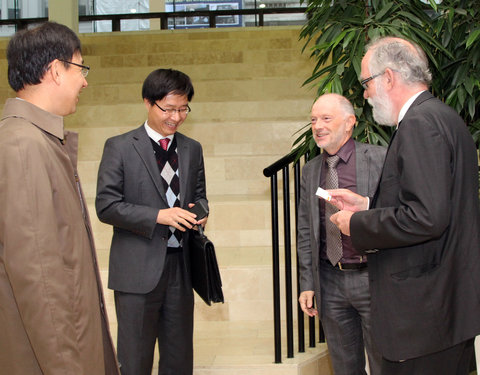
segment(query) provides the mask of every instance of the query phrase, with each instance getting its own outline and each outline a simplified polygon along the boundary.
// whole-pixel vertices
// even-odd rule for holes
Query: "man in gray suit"
[[[337,228],[330,222],[329,217],[335,208],[324,200],[316,197],[317,187],[331,188],[332,175],[338,187],[349,189],[363,195],[372,196],[379,180],[386,150],[382,147],[355,142],[351,137],[356,120],[353,107],[347,99],[338,94],[327,94],[320,97],[312,107],[311,119],[313,136],[317,144],[324,152],[306,164],[303,169],[298,217],[298,252],[300,276],[300,293],[299,302],[302,310],[311,317],[319,314],[325,333],[335,375],[354,375],[365,374],[365,348],[367,352],[371,375],[379,375],[381,356],[372,344],[370,332],[370,297],[366,257],[359,254],[352,245],[348,236],[342,236]],[[317,303],[317,310],[313,305],[314,295]]]
[[[194,90],[189,77],[181,72],[169,69],[158,69],[149,74],[143,85],[142,95],[148,114],[147,121],[138,128],[125,134],[107,139],[98,175],[96,206],[98,216],[101,221],[113,225],[114,232],[111,244],[108,287],[115,291],[115,302],[118,324],[118,354],[122,375],[151,375],[155,343],[158,339],[160,355],[159,374],[191,375],[193,371],[193,309],[194,301],[190,275],[190,267],[188,243],[189,229],[196,225],[205,225],[206,218],[196,221],[196,215],[186,210],[202,199],[206,199],[205,178],[202,147],[198,142],[176,131],[190,112],[189,103],[193,96]]]

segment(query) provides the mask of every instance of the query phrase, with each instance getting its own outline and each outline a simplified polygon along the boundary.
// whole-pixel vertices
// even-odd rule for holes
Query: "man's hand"
[[[331,201],[328,203],[332,204],[340,210],[345,210],[355,212],[369,209],[368,208],[368,198],[355,193],[347,189],[335,189],[331,190],[328,190],[332,197]]]
[[[313,307],[313,303],[314,291],[305,291],[300,293],[299,299],[299,303],[302,310],[305,313],[309,316],[312,317],[318,314],[318,311],[314,308]]]
[[[354,213],[355,212],[343,210],[336,213],[331,216],[330,219],[339,229],[344,235],[350,236],[350,222],[351,218]]]
[[[175,227],[175,228],[183,232],[186,231],[186,228],[190,229],[202,221],[198,222],[194,219],[196,215],[190,212],[179,207],[172,207],[174,208],[163,209],[159,210],[156,223]]]

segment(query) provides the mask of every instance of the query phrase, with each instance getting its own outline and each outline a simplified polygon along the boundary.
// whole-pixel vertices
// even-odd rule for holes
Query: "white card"
[[[332,197],[331,196],[327,191],[319,187],[316,192],[316,195],[328,201],[330,201]]]

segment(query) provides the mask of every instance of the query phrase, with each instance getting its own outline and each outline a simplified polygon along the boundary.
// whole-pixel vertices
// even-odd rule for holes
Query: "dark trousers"
[[[445,350],[428,355],[400,362],[392,362],[382,358],[382,375],[465,375],[469,374],[471,359],[474,354],[474,340],[473,338]]]
[[[118,325],[117,349],[122,375],[151,375],[153,363],[155,343],[158,338],[160,357],[158,375],[191,375],[193,371],[193,311],[194,299],[191,287],[187,287],[185,267],[182,253],[167,254],[163,272],[160,281],[154,290],[147,294],[134,294],[115,291],[115,302]]]
[[[379,375],[381,366],[381,355],[376,349],[372,341],[371,332],[370,296],[368,274],[367,268],[360,270],[343,271],[334,267],[329,263],[322,261],[320,265],[321,306],[320,319],[325,332],[326,339],[335,375],[366,375],[365,366],[365,349],[369,360],[370,375]]]

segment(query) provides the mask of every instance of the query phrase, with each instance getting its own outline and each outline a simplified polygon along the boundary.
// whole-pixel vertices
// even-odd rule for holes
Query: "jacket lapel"
[[[152,147],[151,141],[148,135],[145,130],[143,124],[137,131],[133,133],[132,142],[133,147],[138,154],[152,180],[155,187],[160,196],[168,207],[168,203],[166,197],[166,193],[163,185],[162,180]]]
[[[364,196],[369,196],[369,180],[370,176],[369,172],[370,168],[370,160],[368,157],[368,150],[362,143],[355,142],[356,164],[356,186],[357,194]]]
[[[315,240],[319,247],[320,241],[320,201],[316,194],[317,189],[320,185],[320,178],[323,162],[323,155],[319,155],[315,160],[316,165],[313,166],[312,171],[312,177],[310,180],[310,184],[311,198],[310,196],[312,210],[311,212],[312,224],[314,232]]]
[[[189,151],[187,143],[186,144],[185,139],[178,131],[175,135],[177,143],[177,149],[179,170],[180,188],[180,204],[183,208],[185,204],[186,191],[188,184],[187,184],[189,176],[189,167],[188,169],[189,161]]]

